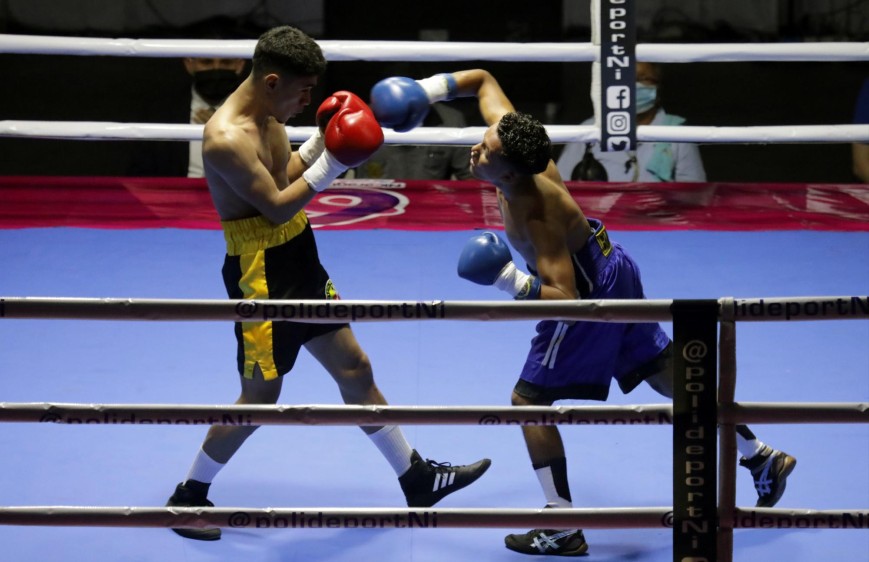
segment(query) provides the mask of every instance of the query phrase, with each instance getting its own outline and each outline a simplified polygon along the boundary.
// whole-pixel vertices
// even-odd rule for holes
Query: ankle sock
[[[187,481],[192,480],[207,484],[211,483],[217,474],[225,465],[214,460],[201,448],[200,448],[187,475]]]
[[[572,507],[572,503],[567,478],[566,459],[563,457],[538,465],[534,463],[533,467],[543,490],[546,499],[548,507],[555,507],[568,508]]]
[[[401,476],[411,467],[411,456],[413,451],[399,426],[385,426],[376,432],[368,435],[371,440],[377,447],[395,471],[396,475]]]

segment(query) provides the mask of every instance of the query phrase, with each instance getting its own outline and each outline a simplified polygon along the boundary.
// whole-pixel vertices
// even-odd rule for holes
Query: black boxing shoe
[[[787,478],[796,466],[796,459],[785,453],[764,445],[759,453],[749,459],[741,458],[738,464],[749,469],[752,475],[758,496],[756,507],[770,508],[776,505],[786,489]]]
[[[166,504],[167,507],[214,507],[213,503],[207,499],[207,494],[210,484],[204,483],[192,480],[178,484],[175,491]],[[190,528],[173,528],[172,530],[180,536],[196,540],[209,541],[219,540],[221,537],[221,528],[208,528],[204,529]]]
[[[491,463],[490,459],[483,459],[472,464],[453,466],[448,463],[439,463],[429,459],[423,460],[415,449],[411,457],[411,467],[398,479],[404,493],[409,507],[431,507],[446,496],[471,484],[486,472]]]

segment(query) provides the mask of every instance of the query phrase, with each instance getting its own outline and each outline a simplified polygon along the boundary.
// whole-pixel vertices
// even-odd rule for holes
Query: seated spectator
[[[166,91],[154,96],[152,102],[142,109],[142,122],[175,124],[180,123],[202,125],[245,78],[247,74],[247,60],[240,58],[187,57],[180,60],[188,78],[188,82],[178,81],[174,76],[166,78]],[[135,148],[127,173],[134,176],[199,177],[204,176],[201,153],[202,145],[201,140],[195,140],[188,143],[173,141],[150,141],[134,144]],[[233,28],[231,23],[219,18],[206,21],[187,29],[184,35],[193,38],[214,41],[245,38],[246,34]]]
[[[244,59],[198,58],[184,58],[182,62],[190,78],[189,94],[183,97],[173,94],[167,103],[167,97],[158,97],[143,110],[142,122],[204,124],[225,99],[243,80],[246,63]],[[149,141],[134,144],[135,148],[127,173],[132,176],[203,177],[203,171],[200,139],[187,143],[175,141]]]
[[[602,151],[598,144],[576,142],[567,144],[556,163],[564,180],[627,182],[706,182],[706,176],[699,150],[695,143],[639,142],[636,151]],[[637,125],[680,126],[686,120],[679,116],[667,114],[662,105],[660,90],[662,75],[660,66],[653,63],[638,62],[636,66],[637,81],[636,94]],[[592,118],[585,121],[583,125],[595,123]]]
[[[242,82],[246,61],[238,58],[194,58],[186,57],[184,61],[184,66],[192,81],[189,120],[190,124],[205,124],[228,96]],[[201,151],[203,142],[197,140],[189,142],[188,151],[188,162],[187,177],[204,177]]]

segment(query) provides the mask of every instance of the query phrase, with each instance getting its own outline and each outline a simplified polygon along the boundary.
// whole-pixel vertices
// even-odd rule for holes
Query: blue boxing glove
[[[455,78],[450,74],[439,74],[422,80],[415,80],[405,77],[392,77],[381,80],[373,86],[370,95],[370,106],[381,125],[391,128],[397,132],[406,132],[422,124],[432,103],[451,99],[455,96],[457,88]]]
[[[541,284],[539,278],[520,271],[513,262],[509,247],[503,242],[497,234],[487,231],[470,239],[466,244],[459,258],[457,272],[460,277],[481,285],[491,285],[510,294],[516,299],[522,300],[529,299],[539,299],[541,294]]]

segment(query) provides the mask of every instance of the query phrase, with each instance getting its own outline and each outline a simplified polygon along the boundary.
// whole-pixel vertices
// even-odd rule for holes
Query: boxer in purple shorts
[[[551,143],[544,126],[529,115],[517,112],[494,77],[488,71],[477,69],[437,75],[419,80],[395,76],[378,82],[371,90],[371,107],[380,123],[402,133],[422,124],[430,104],[459,97],[477,97],[482,117],[489,126],[481,142],[471,148],[470,169],[474,177],[494,184],[508,242],[528,264],[529,274],[515,266],[509,246],[491,231],[471,237],[459,257],[458,275],[475,283],[497,287],[517,299],[573,300],[578,299],[644,299],[638,266],[619,245],[611,243],[603,224],[584,215],[564,184],[551,157]],[[613,377],[627,394],[644,380],[663,396],[673,397],[672,365],[670,340],[657,323],[556,322],[539,322],[530,353],[512,395],[512,405],[550,405],[556,400],[570,398],[605,400]],[[528,453],[550,508],[572,508],[563,441],[557,426],[522,426]],[[786,481],[796,462],[794,458],[760,442],[746,426],[737,426],[737,446],[743,457],[741,464],[751,470],[761,507],[772,507],[783,494]],[[535,555],[581,556],[589,550],[581,529],[535,529],[527,533],[507,535],[505,545],[513,551]]]
[[[561,399],[580,399],[607,400],[611,379],[615,378],[624,393],[628,393],[648,377],[657,373],[664,367],[666,358],[662,354],[672,342],[657,323],[629,324],[625,323],[571,322],[547,320],[540,322],[527,359],[514,392],[530,400],[550,402]],[[578,293],[582,299],[645,299],[638,266],[619,244],[610,243],[605,226],[599,221],[587,219],[594,232],[582,249],[571,256]],[[538,274],[532,267],[531,274]]]

